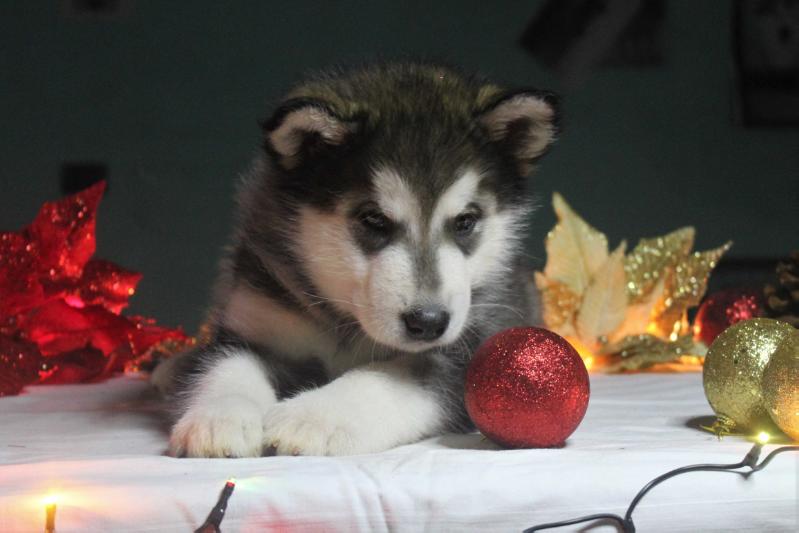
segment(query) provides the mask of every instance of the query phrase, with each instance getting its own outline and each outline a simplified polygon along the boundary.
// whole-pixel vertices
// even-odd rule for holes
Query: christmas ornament
[[[541,328],[510,328],[489,338],[476,352],[467,371],[465,394],[465,401],[468,413],[480,431],[493,441],[508,447],[545,447],[561,445],[578,426],[586,411],[589,397],[589,383],[587,371],[579,355],[567,341],[554,333]]]
[[[697,305],[704,294],[710,273],[731,243],[706,252],[691,252],[696,231],[690,227],[682,228],[664,236],[641,240],[631,252],[625,255],[625,242],[609,254],[606,236],[588,224],[557,194],[553,196],[553,207],[559,220],[546,239],[547,262],[543,272],[535,272],[534,281],[542,296],[544,323],[552,330],[566,337],[575,339],[595,353],[610,354],[609,348],[623,343],[630,350],[637,341],[644,343],[634,352],[641,354],[645,348],[658,347],[658,361],[667,360],[666,353],[671,353],[674,361],[687,352],[702,353],[702,347],[685,347],[684,337],[689,334],[687,310]],[[605,368],[643,368],[651,363],[637,355],[621,365],[610,365]],[[680,351],[669,344],[680,340]]]
[[[716,292],[707,297],[700,307],[694,321],[694,337],[709,347],[717,336],[731,325],[741,321],[764,316],[764,303],[762,295],[757,290],[748,288],[733,288]]]
[[[777,347],[766,366],[761,384],[764,406],[774,422],[783,432],[794,440],[799,442],[799,330],[794,329],[793,333],[788,335]]]
[[[765,286],[764,291],[766,302],[766,309],[768,316],[788,323],[799,329],[799,249],[784,260],[779,262],[776,268],[777,282]]]
[[[151,320],[140,317],[126,317],[121,314],[142,275],[128,271],[110,262],[90,259],[95,250],[96,211],[106,185],[101,182],[81,192],[58,201],[45,203],[32,223],[21,231],[0,233],[0,396],[19,393],[24,386],[33,383],[69,383],[101,378],[148,358],[154,351],[179,350],[193,341],[179,330],[159,327]]]
[[[756,318],[737,323],[720,334],[710,347],[705,358],[703,381],[706,396],[718,419],[714,429],[719,433],[738,431],[754,432],[771,426],[771,421],[764,405],[762,392],[763,374],[767,364],[780,345],[797,332],[792,327],[784,322],[763,318]]]

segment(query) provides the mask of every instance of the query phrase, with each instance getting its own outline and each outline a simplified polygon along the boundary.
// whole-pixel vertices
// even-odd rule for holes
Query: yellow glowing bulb
[[[42,500],[42,502],[45,506],[45,527],[44,529],[45,533],[55,533],[55,521],[57,497],[56,495],[51,493]]]
[[[766,444],[768,443],[770,439],[770,435],[766,432],[763,431],[758,434],[756,438],[757,438],[758,442],[762,444]]]

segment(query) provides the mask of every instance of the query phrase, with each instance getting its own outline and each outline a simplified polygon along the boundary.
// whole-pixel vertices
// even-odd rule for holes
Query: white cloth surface
[[[31,387],[21,396],[0,398],[0,532],[42,531],[44,526],[44,495],[58,493],[57,532],[191,531],[203,522],[228,477],[238,480],[221,529],[226,533],[237,531],[344,532],[517,532],[532,525],[600,512],[623,514],[631,499],[648,480],[676,467],[698,463],[732,463],[740,461],[752,445],[741,438],[718,439],[696,428],[698,418],[713,415],[703,395],[700,373],[675,374],[591,375],[591,399],[585,419],[562,449],[501,450],[477,434],[443,436],[378,454],[337,458],[313,457],[277,457],[250,459],[178,459],[164,456],[168,433],[159,406],[143,380],[128,376],[93,385]],[[766,469],[749,477],[717,472],[690,473],[664,482],[645,497],[633,516],[640,532],[750,531],[755,532],[797,532],[797,453],[780,454]],[[609,524],[590,529],[582,525],[552,531],[616,531]]]

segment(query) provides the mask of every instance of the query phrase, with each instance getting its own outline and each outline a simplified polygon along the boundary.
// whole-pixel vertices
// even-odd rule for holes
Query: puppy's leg
[[[264,420],[265,444],[272,447],[277,454],[328,455],[341,455],[377,452],[399,445],[417,441],[442,429],[446,413],[437,394],[424,386],[414,374],[407,363],[393,361],[372,364],[365,367],[351,370],[323,387],[305,391],[272,407]]]
[[[177,456],[202,457],[252,457],[262,455],[263,431],[263,417],[269,408],[277,402],[276,391],[271,383],[266,369],[257,355],[246,347],[212,346],[200,352],[186,355],[188,363],[199,366],[177,378],[183,380],[185,390],[179,393],[184,411],[173,428],[169,446],[170,454]]]

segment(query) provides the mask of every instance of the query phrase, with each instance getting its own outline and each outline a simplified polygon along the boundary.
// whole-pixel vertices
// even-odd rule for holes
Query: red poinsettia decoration
[[[45,203],[32,223],[18,232],[0,232],[0,396],[18,393],[25,385],[36,383],[70,383],[104,378],[168,345],[173,350],[194,342],[180,330],[158,327],[152,320],[137,316],[127,317],[120,314],[142,277],[140,273],[128,271],[111,262],[91,259],[96,247],[95,232],[96,212],[106,185],[101,182],[79,193],[54,202]]]

